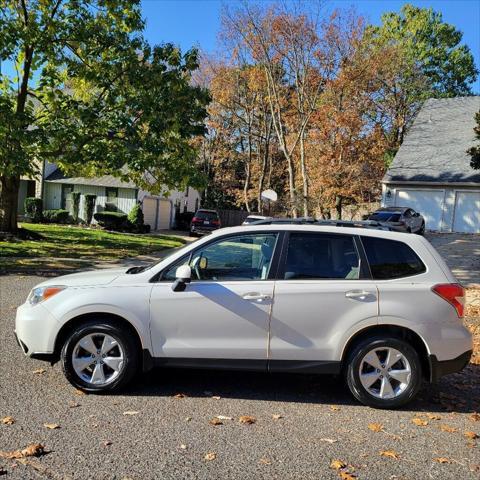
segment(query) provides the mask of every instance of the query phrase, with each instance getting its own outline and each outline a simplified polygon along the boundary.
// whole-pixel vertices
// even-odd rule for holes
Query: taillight
[[[220,226],[220,221],[218,220],[212,220],[211,224],[212,223],[214,225]]]
[[[462,318],[464,315],[465,295],[465,291],[463,287],[459,284],[455,284],[438,284],[432,287],[432,291],[451,304],[455,309],[457,313],[458,317]]]
[[[199,222],[201,220],[197,217],[193,217],[192,220],[193,223]]]

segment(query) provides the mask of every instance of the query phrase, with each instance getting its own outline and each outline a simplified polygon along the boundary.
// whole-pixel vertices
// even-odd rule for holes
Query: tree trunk
[[[246,174],[244,186],[243,190],[244,196],[244,201],[247,212],[251,212],[248,196],[248,192],[250,184],[251,172],[250,166],[249,162],[246,166]]]
[[[300,139],[300,158],[301,170],[303,186],[303,215],[307,218],[309,213],[308,208],[308,197],[309,193],[308,186],[308,180],[306,168],[305,155],[305,148],[304,135],[302,132]]]
[[[342,219],[342,203],[343,199],[342,196],[338,195],[335,200],[335,207],[338,221]]]
[[[17,212],[18,196],[20,181],[20,176],[8,176],[0,175],[0,231],[3,232],[15,233],[17,230]]]

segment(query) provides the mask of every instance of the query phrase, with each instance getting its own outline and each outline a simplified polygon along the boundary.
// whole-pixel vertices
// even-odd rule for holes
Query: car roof
[[[201,208],[196,211],[198,212],[218,213],[217,214],[219,213],[215,210],[211,209],[205,209]]]
[[[407,210],[411,208],[409,207],[383,207],[378,209],[374,212],[374,213],[386,211],[387,212],[402,212]]]

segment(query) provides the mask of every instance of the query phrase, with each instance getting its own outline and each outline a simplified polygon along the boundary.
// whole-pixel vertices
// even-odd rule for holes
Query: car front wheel
[[[349,357],[346,371],[347,383],[353,396],[363,404],[376,408],[397,408],[411,401],[417,394],[421,386],[422,380],[421,362],[417,353],[407,342],[396,338],[374,338],[362,341],[353,348]]]
[[[67,336],[61,352],[61,358],[63,370],[66,377],[73,386],[86,391],[93,392],[115,391],[123,387],[132,380],[139,366],[139,354],[138,349],[131,336],[121,326],[110,320],[91,320],[80,325]]]

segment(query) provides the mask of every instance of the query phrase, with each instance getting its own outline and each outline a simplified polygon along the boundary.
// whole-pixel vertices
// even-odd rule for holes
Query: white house
[[[174,225],[176,212],[195,212],[200,202],[200,193],[194,189],[187,187],[186,191],[171,191],[167,197],[155,195],[139,189],[133,182],[124,182],[117,178],[109,175],[94,178],[66,176],[53,164],[45,162],[43,166],[41,178],[37,181],[24,179],[21,180],[18,204],[20,214],[24,214],[24,201],[27,196],[37,196],[43,199],[43,206],[44,210],[57,209],[70,209],[70,199],[69,194],[75,191],[81,193],[79,215],[82,220],[86,219],[84,194],[93,194],[97,196],[96,201],[95,212],[111,209],[128,214],[137,202],[141,202],[146,224],[150,225],[152,230],[169,229]]]
[[[426,218],[426,228],[433,231],[450,232],[480,233],[480,170],[473,170],[470,165],[470,158],[466,151],[476,143],[474,131],[475,123],[475,113],[480,110],[480,96],[443,99],[430,99],[423,106],[395,157],[382,182],[382,206],[408,206],[418,211]]]

